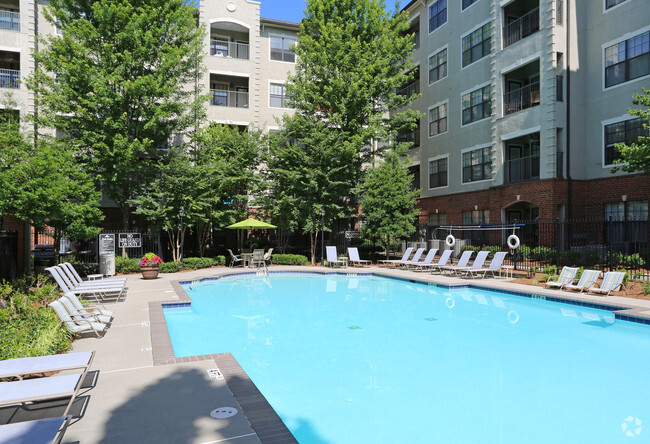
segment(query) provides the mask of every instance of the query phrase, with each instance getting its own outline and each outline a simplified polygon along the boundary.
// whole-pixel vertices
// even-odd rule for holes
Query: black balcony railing
[[[419,79],[416,79],[407,85],[397,90],[397,94],[409,97],[420,92],[419,89]]]
[[[508,160],[506,161],[504,166],[505,174],[505,183],[511,183],[535,179],[539,179],[540,173],[540,155],[534,155]]]
[[[538,31],[539,31],[539,8],[535,8],[521,17],[503,27],[503,48],[507,47],[521,40]]]
[[[521,88],[508,92],[504,96],[504,115],[511,114],[540,104],[540,86],[539,82],[535,82]]]

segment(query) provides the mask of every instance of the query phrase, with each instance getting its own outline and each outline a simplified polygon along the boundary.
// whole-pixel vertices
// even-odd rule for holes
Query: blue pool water
[[[184,286],[193,301],[191,308],[164,309],[176,357],[231,352],[301,443],[595,443],[650,442],[650,329],[645,325],[616,320],[611,312],[468,288],[451,289],[371,276],[358,277],[275,274],[268,276],[240,276]]]

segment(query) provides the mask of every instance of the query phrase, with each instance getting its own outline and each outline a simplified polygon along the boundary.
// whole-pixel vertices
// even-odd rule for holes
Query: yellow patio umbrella
[[[272,229],[277,228],[276,226],[253,218],[248,218],[248,219],[235,223],[226,227],[226,228],[231,229],[249,230],[254,229]],[[240,235],[238,235],[238,248],[241,253],[243,242],[243,237],[240,238]],[[241,233],[243,234],[243,230]]]

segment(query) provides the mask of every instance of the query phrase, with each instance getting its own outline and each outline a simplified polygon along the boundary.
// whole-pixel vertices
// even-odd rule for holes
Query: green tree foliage
[[[139,191],[139,185],[147,183],[156,170],[154,166],[160,148],[168,146],[174,136],[183,136],[201,117],[203,97],[192,86],[201,75],[204,27],[197,27],[194,7],[181,0],[101,0],[94,2],[66,0],[51,0],[45,10],[47,20],[61,29],[61,34],[47,37],[42,41],[42,49],[33,54],[38,68],[27,83],[37,94],[40,124],[55,129],[69,137],[104,193],[120,207],[125,228],[128,223],[128,199]]]
[[[363,192],[361,202],[363,214],[362,236],[378,237],[384,245],[387,254],[390,244],[391,237],[396,238],[407,236],[413,233],[416,229],[414,223],[419,211],[415,208],[416,198],[419,194],[419,190],[411,190],[412,179],[405,164],[399,158],[397,152],[388,152],[383,163],[368,170],[364,182],[361,187]]]
[[[292,116],[285,115],[282,124],[282,132],[271,145],[266,174],[269,199],[263,199],[262,205],[275,214],[281,210],[284,220],[274,221],[284,228],[299,227],[309,235],[311,243],[311,261],[315,263],[317,238],[322,226],[321,210],[325,210],[326,230],[337,218],[348,217],[356,211],[356,188],[360,182],[364,163],[372,161],[380,153],[377,147],[390,142],[398,130],[412,129],[416,126],[417,112],[410,110],[397,111],[409,105],[415,97],[396,94],[397,90],[413,78],[411,54],[413,47],[412,36],[406,34],[408,26],[404,12],[391,16],[384,10],[384,2],[379,0],[310,0],[305,11],[306,19],[301,22],[298,44],[294,47],[297,57],[296,73],[290,77],[287,86],[288,106],[297,110]]]
[[[619,151],[620,157],[613,163],[621,165],[611,169],[612,174],[619,170],[630,173],[637,172],[645,174],[650,174],[650,137],[649,133],[650,127],[650,89],[643,89],[643,93],[635,94],[633,104],[646,107],[637,109],[632,108],[628,110],[631,115],[643,118],[643,126],[645,133],[628,145],[622,144],[617,144],[616,147]]]

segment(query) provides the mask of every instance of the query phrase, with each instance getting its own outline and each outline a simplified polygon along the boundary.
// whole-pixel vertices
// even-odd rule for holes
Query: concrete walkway
[[[95,350],[96,354],[86,383],[71,411],[74,418],[63,439],[63,443],[231,443],[235,444],[296,442],[274,413],[250,381],[228,352],[233,350],[222,350],[221,361],[214,355],[198,358],[170,359],[166,365],[155,365],[152,350],[152,328],[150,312],[151,301],[180,301],[186,296],[177,292],[171,282],[197,279],[248,270],[221,267],[174,274],[161,274],[157,280],[143,280],[140,275],[127,275],[127,289],[123,300],[105,304],[116,313],[113,323],[102,338],[88,336],[74,341],[73,351]],[[374,266],[367,268],[346,268],[343,273],[372,273],[448,285],[465,285],[469,284],[552,297],[562,297],[586,303],[607,304],[626,308],[626,312],[638,317],[650,318],[650,301],[613,297],[574,294],[509,283],[502,279],[466,279]],[[55,408],[29,412],[16,408],[0,409],[0,423],[55,416]],[[235,373],[244,374],[244,378],[233,376],[222,379],[211,378],[208,371],[234,360]],[[318,267],[295,267],[273,266],[270,271],[306,271],[331,272],[335,270]],[[209,412],[222,407],[235,408],[238,414],[226,419],[213,419]],[[219,368],[224,373],[230,369]]]

